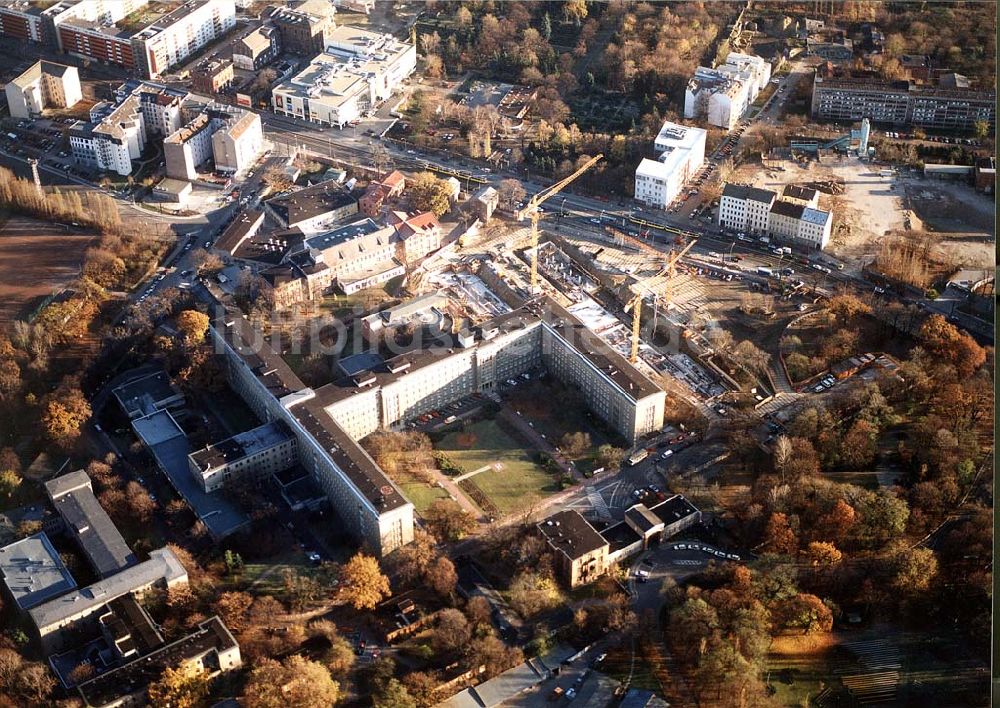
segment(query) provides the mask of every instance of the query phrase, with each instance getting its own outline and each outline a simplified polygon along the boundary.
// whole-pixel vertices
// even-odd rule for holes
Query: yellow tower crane
[[[531,243],[532,253],[530,275],[530,287],[533,294],[537,288],[537,273],[539,236],[538,223],[540,216],[539,205],[558,193],[604,157],[601,153],[590,159],[572,174],[535,194],[517,214],[517,220],[522,221],[526,216],[531,218]]]
[[[642,288],[651,281],[664,275],[667,275],[667,286],[666,303],[668,308],[672,303],[673,297],[672,281],[675,275],[676,265],[680,258],[690,250],[697,241],[691,240],[678,254],[671,251],[668,255],[664,266],[658,273],[634,284],[632,290],[638,290],[624,308],[625,313],[632,311],[632,325],[631,348],[629,360],[632,364],[637,363],[640,340],[641,318]]]

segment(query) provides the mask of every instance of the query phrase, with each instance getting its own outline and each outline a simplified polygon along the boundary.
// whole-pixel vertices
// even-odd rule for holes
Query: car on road
[[[565,696],[567,701],[571,701],[575,699],[577,692],[575,687],[572,687],[566,691]]]
[[[607,653],[603,652],[600,654],[595,658],[593,663],[596,665],[602,663],[606,658],[607,657]]]
[[[596,218],[591,218],[589,219],[590,223],[594,224],[599,225],[602,223],[600,219],[595,217]]]

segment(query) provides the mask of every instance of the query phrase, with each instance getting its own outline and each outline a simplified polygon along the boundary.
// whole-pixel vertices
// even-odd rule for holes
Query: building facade
[[[232,61],[236,68],[248,71],[258,71],[277,57],[280,51],[280,34],[276,26],[270,25],[264,25],[255,29],[243,37],[234,42],[232,48]]]
[[[230,113],[224,118],[220,118],[221,124],[212,136],[212,151],[217,171],[231,173],[242,172],[254,164],[263,150],[264,139],[261,120],[258,114],[247,111],[240,113]]]
[[[5,91],[11,117],[24,119],[39,116],[45,108],[70,108],[83,98],[77,68],[46,61],[40,61],[7,84]]]
[[[657,160],[643,159],[636,170],[634,192],[635,199],[651,207],[665,209],[680,196],[685,184],[704,164],[705,147],[707,134],[705,130],[673,123],[668,121],[661,128],[653,145],[659,156]]]
[[[986,122],[992,131],[996,124],[996,91],[919,86],[906,81],[890,81],[869,77],[825,77],[817,73],[814,80],[811,113],[816,119],[840,122],[855,122],[866,118],[881,125],[911,126],[941,130],[972,131],[978,121]]]
[[[764,233],[768,230],[770,210],[777,197],[776,193],[770,191],[727,182],[720,200],[718,222],[721,227],[753,233]]]
[[[280,473],[296,464],[298,457],[296,440],[282,420],[272,422],[191,453],[188,457],[189,466],[192,474],[206,492],[214,492],[236,481],[249,479],[256,485],[273,474]]]
[[[685,88],[684,118],[701,119],[712,125],[729,130],[735,127],[750,105],[770,80],[771,67],[768,61],[756,56],[732,52],[727,55],[726,61],[715,68],[698,67]]]
[[[308,66],[297,74],[272,88],[272,108],[277,113],[295,117],[324,125],[342,127],[363,117],[394,92],[406,77],[414,72],[416,65],[416,50],[414,45],[401,42],[393,37],[351,27],[338,27],[327,37],[327,50],[316,56]]]
[[[226,59],[216,60],[200,64],[193,72],[193,90],[210,95],[218,93],[232,85],[235,78],[233,61]]]
[[[725,228],[756,234],[765,234],[810,249],[823,249],[828,245],[832,231],[832,213],[818,209],[818,194],[815,190],[793,186],[786,187],[780,199],[771,191],[729,183],[725,185],[719,208],[719,225]]]
[[[282,47],[287,51],[306,56],[312,56],[326,51],[328,34],[335,26],[332,13],[310,12],[287,7],[274,9],[269,18],[278,31]]]
[[[265,421],[284,420],[298,442],[299,462],[310,474],[327,496],[349,533],[379,556],[384,556],[413,540],[413,506],[364,451],[325,411],[316,391],[305,387],[257,331],[237,312],[227,312],[209,330],[218,351],[225,356],[229,381],[236,393]]]

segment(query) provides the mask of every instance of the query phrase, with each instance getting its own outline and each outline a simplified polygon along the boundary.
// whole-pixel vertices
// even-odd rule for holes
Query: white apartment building
[[[139,158],[146,144],[146,128],[140,108],[140,97],[134,94],[124,100],[97,124],[75,123],[68,132],[71,151],[76,162],[105,171],[114,172],[120,175],[129,175],[132,170],[132,161]]]
[[[236,10],[234,0],[188,0],[182,6],[167,14],[132,37],[136,64],[146,77],[156,77],[183,61],[211,42],[225,35],[236,26]]]
[[[762,58],[738,53],[730,53],[724,63],[715,68],[699,67],[686,86],[684,118],[706,120],[709,124],[729,130],[733,129],[749,107],[770,80],[771,70],[770,64]]]
[[[808,248],[822,250],[827,246],[831,235],[832,223],[832,213],[788,201],[778,200],[772,207],[769,218],[769,233],[776,238],[794,243]]]
[[[770,210],[777,197],[776,193],[766,190],[727,182],[720,200],[718,222],[721,227],[751,233],[765,233],[768,229]]]
[[[244,170],[254,163],[263,148],[263,134],[260,116],[253,112],[247,111],[240,115],[227,117],[221,126],[212,134],[212,151],[217,171],[236,173]]]
[[[664,123],[653,144],[660,157],[656,160],[644,158],[636,169],[634,193],[635,199],[651,207],[666,209],[680,194],[685,184],[703,165],[707,132],[702,129],[668,122]]]
[[[140,107],[148,134],[160,136],[168,136],[181,128],[184,121],[183,111],[185,94],[179,91],[157,87],[144,83],[139,90],[140,102]]]
[[[208,161],[212,155],[212,120],[207,113],[202,113],[192,121],[164,139],[163,145],[166,173],[169,178],[193,181],[197,178],[197,167]]]
[[[749,104],[749,88],[745,82],[726,73],[700,66],[687,84],[685,96],[684,118],[706,120],[709,124],[729,130],[736,125]]]
[[[736,184],[726,184],[719,206],[719,224],[724,228],[758,234],[767,234],[781,240],[809,248],[822,249],[828,245],[832,229],[832,213],[817,208],[818,196],[815,190],[793,186],[787,187],[783,192],[788,197],[779,199],[775,192]]]
[[[38,61],[23,73],[8,83],[5,90],[11,118],[31,118],[41,114],[45,108],[70,108],[82,99],[82,92],[77,68],[46,61]]]
[[[211,105],[180,129],[167,137],[163,143],[167,177],[194,181],[197,177],[197,167],[214,158],[217,168],[222,171],[236,172],[250,165],[256,158],[263,146],[263,136],[260,118],[256,113],[228,106]]]
[[[730,52],[726,58],[725,65],[735,67],[739,70],[744,72],[750,79],[751,102],[756,99],[757,95],[766,88],[771,77],[771,64],[762,57],[734,52]]]
[[[315,57],[305,69],[272,89],[272,108],[277,113],[300,118],[325,125],[341,127],[361,118],[389,96],[416,68],[416,51],[413,45],[401,42],[390,36],[344,26],[332,30],[327,40],[327,51]]]
[[[91,123],[78,123],[69,129],[70,148],[76,162],[125,176],[131,173],[133,160],[138,160],[151,136],[162,136],[168,177],[189,180],[196,179],[196,167],[211,158],[220,159],[224,169],[238,170],[253,162],[263,146],[263,135],[259,115],[238,108],[208,103],[186,92],[147,82],[131,80],[116,89],[117,104],[101,103],[91,110]],[[216,133],[223,134],[214,141]]]

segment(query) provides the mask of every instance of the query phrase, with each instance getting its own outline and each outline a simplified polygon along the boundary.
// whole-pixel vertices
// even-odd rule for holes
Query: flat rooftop
[[[46,483],[46,489],[54,506],[62,517],[68,530],[75,538],[99,576],[106,577],[136,563],[137,558],[93,493],[89,477],[83,469],[62,476]]]
[[[689,150],[707,136],[707,131],[696,127],[665,121],[654,141],[658,147]]]
[[[400,507],[408,503],[399,490],[362,448],[332,419],[325,409],[330,404],[320,394],[321,389],[315,392],[316,396],[299,403],[292,401],[288,406],[289,412],[324,449],[353,485],[375,508],[384,511]],[[307,388],[259,330],[255,329],[239,311],[229,310],[212,325],[216,330],[243,360],[270,393],[279,400],[296,393],[313,394],[312,390]]]
[[[292,439],[292,433],[285,422],[277,420],[239,434],[192,453],[189,458],[200,470],[207,471],[259,453]]]
[[[563,553],[571,559],[575,560],[606,546],[607,542],[582,515],[575,511],[565,510],[549,517],[536,526],[552,547]]]
[[[173,583],[187,579],[187,572],[173,553],[167,547],[150,551],[149,559],[84,588],[64,595],[30,610],[29,615],[39,629],[47,628],[98,607],[126,594],[152,585],[158,582]]]
[[[539,300],[480,324],[476,344],[483,341],[482,333],[495,331],[501,333],[530,329],[541,324],[567,343],[601,373],[628,394],[638,400],[663,390],[644,375],[571,312],[546,296]],[[441,333],[433,340],[434,347],[406,352],[386,361],[384,366],[372,371],[374,379],[371,385],[383,385],[391,382],[400,376],[434,364],[447,357],[461,355],[464,350],[454,336]],[[326,385],[316,390],[316,397],[327,406],[367,389],[358,388],[353,380],[345,378]]]
[[[689,501],[684,497],[680,495],[676,495],[650,508],[650,511],[658,517],[667,525],[674,523],[695,514],[700,513],[698,509]]]
[[[382,229],[372,218],[365,218],[310,237],[304,240],[307,247],[323,250],[337,246],[374,233]]]
[[[20,609],[28,610],[76,588],[76,583],[55,549],[44,532],[32,535],[0,549],[0,572],[11,596]]]
[[[146,415],[155,411],[159,404],[180,396],[179,392],[175,389],[165,371],[159,370],[142,375],[118,386],[113,389],[113,394],[125,413],[130,417],[141,414]]]
[[[236,641],[219,617],[213,617],[199,625],[196,631],[137,659],[80,684],[77,689],[87,705],[98,706],[110,704],[125,696],[142,689],[160,678],[166,668],[178,666],[187,660],[195,660],[212,652],[220,652],[236,647]]]
[[[265,205],[290,227],[302,222],[312,219],[357,203],[357,200],[346,189],[335,182],[327,181],[314,186],[296,190],[268,200]]]
[[[133,428],[141,440],[145,443],[174,488],[184,499],[207,528],[214,538],[221,539],[249,524],[249,518],[222,494],[210,494],[204,491],[192,474],[188,462],[188,457],[191,452],[187,436],[166,410],[132,421]]]

